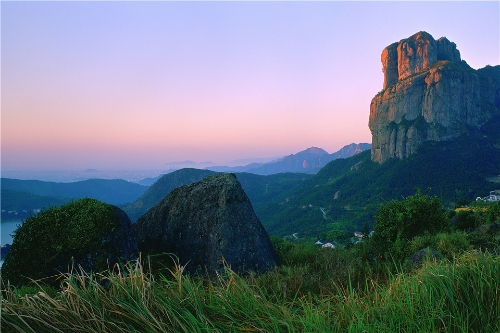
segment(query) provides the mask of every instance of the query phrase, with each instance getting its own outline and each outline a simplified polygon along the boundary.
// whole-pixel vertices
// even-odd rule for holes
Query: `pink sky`
[[[424,29],[436,38],[444,36],[457,44],[463,58],[474,68],[499,64],[499,2],[42,2],[7,2],[1,1],[2,86],[1,115],[1,165],[3,170],[68,169],[160,169],[175,161],[192,160],[197,162],[212,161],[219,164],[241,158],[283,156],[314,146],[333,152],[352,142],[371,142],[368,120],[370,100],[383,87],[380,53],[388,45]]]

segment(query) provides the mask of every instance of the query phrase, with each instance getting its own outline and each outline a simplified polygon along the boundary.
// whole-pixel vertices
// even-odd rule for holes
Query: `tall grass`
[[[19,290],[7,284],[2,285],[1,332],[496,332],[500,331],[500,257],[478,252],[465,252],[452,261],[428,262],[411,274],[392,274],[387,282],[381,283],[369,276],[364,284],[324,282],[318,293],[290,288],[290,282],[297,269],[283,267],[259,276],[239,276],[228,268],[212,280],[183,275],[182,266],[176,265],[168,275],[154,275],[143,267],[139,261],[103,274],[88,274],[84,272],[63,275],[60,291],[54,292],[39,285],[36,294],[22,295]],[[289,268],[291,276],[284,273]]]
[[[383,332],[500,332],[500,294],[499,257],[477,252],[467,252],[451,262],[434,263],[426,262],[422,268],[410,275],[402,274],[394,275],[387,286],[378,285],[375,292],[364,293],[360,296],[356,293],[350,293],[346,301],[348,305],[346,311],[363,320],[353,321],[350,329],[354,331]]]

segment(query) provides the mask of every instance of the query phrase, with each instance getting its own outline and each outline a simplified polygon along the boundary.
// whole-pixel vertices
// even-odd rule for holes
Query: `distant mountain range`
[[[347,158],[338,158],[326,164],[317,174],[297,173],[277,173],[267,176],[244,172],[235,173],[246,192],[259,219],[271,235],[282,236],[298,233],[299,237],[324,235],[333,232],[360,229],[365,222],[372,223],[374,213],[382,202],[413,194],[418,187],[425,193],[439,196],[447,207],[452,207],[459,202],[487,195],[490,190],[498,189],[499,185],[486,179],[500,175],[500,116],[492,119],[478,131],[472,131],[467,135],[451,141],[424,143],[418,152],[403,160],[392,158],[382,164],[372,161],[366,145],[364,151],[351,155],[358,145],[350,146],[336,156],[353,155]],[[163,175],[150,188],[121,180],[92,180],[73,183],[55,183],[36,181],[24,181],[2,178],[2,209],[25,209],[27,204],[33,204],[31,208],[38,208],[58,205],[74,198],[87,196],[118,205],[127,212],[133,222],[175,188],[195,182],[215,173],[215,171],[187,168]],[[295,166],[303,157],[306,161],[312,157],[320,160],[330,155],[320,148],[311,148],[272,163],[267,167],[279,162]]]
[[[329,154],[324,150],[316,147],[312,147],[298,153],[287,156],[277,161],[268,163],[257,167],[250,168],[247,172],[258,174],[271,174],[285,172],[299,172],[313,174],[317,173],[319,170],[330,162],[339,158],[348,158],[371,148],[371,144],[367,143],[363,143],[357,144],[353,143],[345,146],[335,153]]]
[[[316,173],[329,162],[338,158],[347,158],[363,151],[371,148],[371,144],[367,143],[361,143],[359,144],[353,143],[345,146],[337,152],[330,154],[326,151],[317,147],[312,147],[294,154],[289,155],[266,163],[252,163],[244,166],[230,167],[223,166],[213,167],[208,167],[207,169],[220,172],[247,172],[262,175],[267,175],[286,172],[296,172],[312,174]]]
[[[330,154],[322,148],[314,147],[309,148],[294,154],[279,158],[267,158],[256,159],[258,158],[236,160],[223,166],[218,166],[211,162],[206,162],[198,163],[189,160],[180,162],[172,162],[167,165],[169,169],[166,173],[171,172],[184,168],[204,169],[219,172],[247,172],[256,174],[265,175],[287,172],[296,172],[313,174],[318,172],[324,166],[329,162],[338,158],[347,158],[371,148],[371,143],[352,143],[345,146],[338,151]]]
[[[345,146],[338,151],[330,154],[322,148],[312,147],[294,154],[279,158],[270,159],[266,158],[259,159],[257,158],[236,160],[228,164],[241,164],[234,166],[227,165],[225,166],[216,166],[211,162],[198,163],[191,161],[176,162],[168,164],[169,169],[165,174],[179,170],[183,168],[188,168],[209,170],[217,172],[225,172],[240,173],[244,172],[262,175],[268,175],[280,173],[293,172],[315,174],[324,166],[331,161],[340,158],[347,158],[366,150],[371,149],[371,144],[367,143],[352,143]],[[152,177],[141,180],[139,184],[150,186],[164,175],[160,175],[157,177]],[[245,165],[240,165],[250,161],[254,161]],[[255,162],[260,160],[263,162]]]
[[[175,162],[171,162],[165,165],[168,169],[167,168],[168,172],[171,172],[185,168],[205,169],[210,168],[217,167],[221,167],[215,163],[210,161],[202,162],[197,162],[190,160],[184,160],[186,161]],[[282,157],[271,157],[269,158],[253,158],[239,159],[228,162],[224,164],[224,167],[234,167],[245,166],[251,164],[262,164],[270,162],[278,159]]]
[[[1,183],[2,196],[1,200],[2,208],[2,219],[24,218],[39,209],[60,205],[74,199],[85,197],[91,197],[111,204],[120,205],[133,203],[125,206],[134,221],[138,216],[136,212],[145,213],[144,207],[150,207],[169,193],[175,187],[191,183],[217,172],[236,172],[244,188],[248,192],[253,204],[259,206],[282,190],[290,188],[296,180],[309,178],[304,173],[311,174],[316,172],[330,160],[348,157],[370,148],[369,144],[349,144],[331,155],[321,148],[312,147],[301,152],[276,159],[264,158],[256,158],[233,161],[229,164],[238,164],[253,161],[262,161],[238,167],[225,166],[221,167],[212,167],[213,170],[196,170],[192,168],[184,168],[177,171],[164,172],[172,175],[155,184],[163,175],[138,180],[139,184],[119,179],[91,179],[66,183],[49,181],[2,178]],[[169,167],[208,166],[213,162],[197,163],[190,161],[170,163]],[[263,180],[255,175],[266,175],[297,172],[303,175],[295,175],[291,174],[267,178]],[[94,175],[105,175],[100,171],[89,169],[82,172],[87,176]],[[260,184],[259,190],[255,190],[256,184]],[[155,183],[151,191],[147,188]],[[75,172],[68,174],[74,178]],[[110,173],[104,176],[111,177]],[[131,176],[130,171],[126,176]]]

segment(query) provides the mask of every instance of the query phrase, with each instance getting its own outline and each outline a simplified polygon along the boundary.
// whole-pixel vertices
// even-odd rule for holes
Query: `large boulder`
[[[23,285],[32,280],[42,279],[49,284],[57,285],[55,279],[59,273],[66,273],[73,268],[78,270],[81,266],[86,272],[95,271],[102,271],[112,267],[116,263],[123,263],[136,258],[138,252],[131,222],[126,213],[117,207],[94,199],[83,198],[61,206],[48,209],[32,217],[26,219],[16,231],[14,236],[13,243],[1,268],[2,278],[5,282],[9,281],[14,285]]]
[[[217,174],[205,178],[198,182],[176,188],[161,201],[148,211],[133,224],[139,249],[146,254],[165,253],[175,254],[186,272],[193,274],[212,274],[224,268],[224,260],[235,272],[244,273],[249,271],[262,272],[273,268],[279,261],[266,232],[256,215],[248,198],[234,174]]]
[[[421,143],[428,140],[439,141],[454,139],[472,130],[477,130],[494,116],[500,114],[500,66],[488,67],[475,71],[462,60],[455,44],[443,37],[436,41],[431,35],[425,32],[419,32],[408,38],[392,44],[382,51],[381,59],[384,76],[383,90],[372,99],[370,107],[369,127],[372,133],[372,160],[381,163],[390,158],[396,157],[402,159],[416,152]]]

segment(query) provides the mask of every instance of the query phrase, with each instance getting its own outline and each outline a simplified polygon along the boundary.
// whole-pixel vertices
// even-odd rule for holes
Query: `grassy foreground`
[[[470,251],[459,255],[451,261],[425,262],[422,267],[410,273],[390,274],[383,282],[367,276],[362,288],[359,284],[324,282],[320,292],[301,291],[300,287],[292,288],[293,280],[283,272],[292,268],[282,267],[261,276],[239,276],[229,269],[213,281],[182,275],[182,267],[178,266],[165,275],[153,275],[138,262],[104,274],[66,274],[62,276],[62,287],[59,291],[41,286],[20,289],[2,284],[1,332],[465,332],[500,332],[500,257],[486,253]],[[307,277],[307,271],[300,274]],[[292,276],[300,275],[295,271]]]

